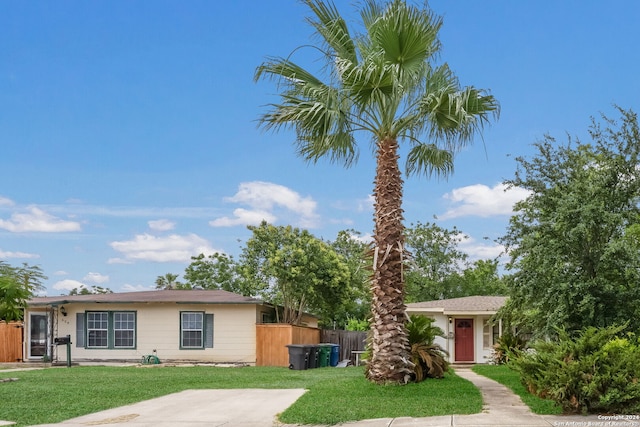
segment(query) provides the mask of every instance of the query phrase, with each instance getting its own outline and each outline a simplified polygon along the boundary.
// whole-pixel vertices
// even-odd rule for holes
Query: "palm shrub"
[[[415,381],[420,382],[427,378],[443,378],[445,373],[450,368],[446,358],[447,353],[442,347],[434,343],[435,338],[438,336],[444,337],[444,331],[440,328],[433,325],[434,319],[425,316],[415,315],[411,315],[410,320],[407,324],[408,337],[411,348],[411,358],[414,365]]]
[[[525,348],[526,343],[524,339],[514,334],[507,332],[502,335],[493,346],[492,361],[495,364],[504,364],[508,363],[510,359],[516,355]]]
[[[581,413],[640,413],[640,346],[636,335],[629,333],[623,334],[626,324],[604,328],[589,327],[583,330],[574,338],[564,330],[558,330],[557,340],[549,341],[538,341],[532,345],[532,351],[523,352],[509,364],[520,373],[523,382],[530,392],[544,398],[550,398],[563,408],[564,412]]]

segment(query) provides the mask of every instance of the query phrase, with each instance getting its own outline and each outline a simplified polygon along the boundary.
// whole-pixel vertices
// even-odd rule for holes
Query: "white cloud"
[[[29,207],[26,213],[13,213],[10,220],[4,220],[0,219],[0,229],[4,229],[13,232],[64,232],[79,231],[81,227],[79,222],[63,220],[47,213],[36,207]]]
[[[133,292],[144,291],[155,290],[155,287],[149,286],[138,285],[124,284],[122,287],[122,292]]]
[[[120,258],[109,258],[107,262],[109,264],[121,264],[126,265],[133,264],[133,261]]]
[[[488,217],[498,215],[511,215],[513,212],[513,205],[517,202],[524,199],[529,195],[529,191],[524,189],[515,187],[507,190],[507,187],[503,184],[498,184],[491,188],[485,185],[477,184],[456,189],[449,193],[445,194],[444,198],[450,200],[454,206],[443,214],[438,216],[439,219],[443,220],[467,216],[473,216]]]
[[[275,222],[280,214],[285,215],[295,214],[296,218],[290,221],[304,227],[312,228],[317,225],[318,217],[316,212],[317,204],[311,197],[303,197],[298,193],[284,186],[272,183],[259,181],[240,183],[238,191],[234,196],[225,198],[226,202],[248,205],[250,209],[235,209],[232,217],[223,217],[210,221],[210,225],[216,227],[225,227],[241,225],[257,225],[260,221]]]
[[[374,195],[370,194],[366,199],[359,199],[358,202],[358,211],[363,212],[369,211],[373,211],[374,209],[374,205],[375,199]]]
[[[7,198],[0,196],[0,206],[14,206],[15,204],[13,201]]]
[[[493,259],[499,258],[504,256],[505,248],[503,245],[496,244],[490,245],[479,243],[472,238],[467,238],[460,243],[459,248],[462,251],[468,254],[471,261]]]
[[[373,236],[369,233],[367,233],[360,235],[354,234],[350,234],[350,238],[355,241],[357,241],[361,243],[369,244],[373,242],[374,240]]]
[[[83,288],[87,288],[85,284],[79,281],[69,279],[65,279],[57,282],[53,285],[53,289],[57,290],[70,291],[76,288],[79,290]]]
[[[277,218],[272,214],[266,211],[258,210],[249,210],[238,208],[233,211],[233,217],[223,217],[210,221],[209,224],[214,227],[228,227],[242,225],[259,225],[263,220],[269,223],[273,223]]]
[[[0,259],[5,258],[24,258],[28,259],[39,258],[40,256],[41,255],[23,252],[4,251],[0,249]]]
[[[100,284],[105,283],[109,281],[109,276],[107,275],[103,275],[99,273],[91,272],[88,273],[88,274],[83,277],[83,280],[87,282],[95,283]]]
[[[108,263],[125,263],[135,261],[172,262],[189,262],[192,256],[202,253],[206,255],[221,251],[214,250],[206,240],[194,234],[182,235],[173,235],[161,237],[151,235],[146,234],[136,235],[132,240],[124,241],[115,241],[110,243],[111,247],[122,254],[125,258],[111,258]]]
[[[175,222],[173,222],[167,219],[160,219],[158,220],[154,220],[148,221],[148,226],[149,224],[150,229],[157,231],[166,231],[171,230],[175,228]]]
[[[53,273],[53,275],[58,276],[65,276],[69,274],[69,273],[63,270],[58,270]]]

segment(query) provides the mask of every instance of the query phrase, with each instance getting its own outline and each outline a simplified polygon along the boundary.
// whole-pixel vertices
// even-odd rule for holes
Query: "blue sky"
[[[255,126],[264,104],[275,101],[276,86],[267,82],[253,83],[254,70],[267,55],[284,56],[313,41],[304,6],[295,0],[177,1],[8,1],[0,2],[0,259],[13,264],[39,264],[49,278],[45,284],[49,295],[67,293],[72,287],[99,285],[118,291],[152,289],[157,275],[183,272],[193,254],[221,251],[236,255],[249,234],[245,226],[264,218],[275,224],[305,227],[317,236],[331,241],[339,230],[353,228],[367,235],[373,228],[370,196],[375,165],[367,141],[362,141],[360,161],[349,169],[325,161],[311,166],[294,155],[292,133],[266,134]],[[513,203],[522,193],[503,193],[500,183],[516,171],[514,157],[533,153],[531,144],[548,132],[563,142],[568,134],[585,138],[591,115],[615,115],[612,103],[637,110],[640,97],[638,44],[640,40],[640,4],[634,0],[432,1],[429,6],[444,18],[442,58],[457,74],[462,84],[488,89],[501,103],[501,117],[456,158],[456,171],[450,179],[407,178],[403,203],[407,223],[433,221],[434,214],[443,228],[456,226],[471,237],[462,246],[474,258],[492,258],[501,252],[493,240],[504,234]],[[356,2],[339,0],[336,5],[349,22],[358,22]],[[313,68],[311,50],[302,49],[292,59]]]

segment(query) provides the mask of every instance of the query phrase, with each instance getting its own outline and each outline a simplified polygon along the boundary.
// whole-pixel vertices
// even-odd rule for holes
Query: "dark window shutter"
[[[205,334],[206,332],[204,348],[213,348],[213,327],[214,323],[213,321],[214,315],[212,314],[205,314]]]
[[[85,347],[85,313],[76,313],[76,337],[75,341],[76,343],[76,347]]]

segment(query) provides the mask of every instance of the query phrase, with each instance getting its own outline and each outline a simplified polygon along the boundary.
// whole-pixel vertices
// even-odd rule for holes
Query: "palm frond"
[[[436,175],[437,176],[447,177],[453,172],[454,166],[454,156],[452,152],[448,150],[439,148],[434,144],[430,144],[418,143],[412,147],[407,156],[406,165],[406,169],[407,175],[418,174],[424,174],[428,176]]]
[[[473,87],[460,88],[457,79],[447,66],[443,65],[430,73],[423,95],[418,102],[418,110],[424,119],[424,127],[428,128],[429,136],[435,139],[445,141],[449,150],[455,152],[468,143],[476,132],[481,130],[489,121],[490,117],[497,117],[499,113],[499,105],[493,96],[482,90],[478,90]]]
[[[267,57],[267,60],[257,67],[254,76],[254,81],[258,81],[262,78],[267,78],[273,80],[278,80],[288,86],[297,86],[304,85],[308,87],[321,87],[325,86],[323,82],[317,78],[310,72],[298,65],[288,59],[277,57]]]
[[[316,19],[308,18],[307,20],[316,30],[337,57],[348,60],[355,64],[358,62],[355,45],[352,39],[345,21],[340,15],[333,3],[327,3],[320,0],[304,0],[304,3],[314,12]]]
[[[440,43],[437,38],[437,34],[442,25],[442,19],[426,9],[422,9],[409,5],[403,1],[394,1],[388,5],[387,10],[376,19],[368,28],[369,36],[373,45],[377,47],[383,51],[387,63],[397,65],[400,75],[407,74],[414,78],[422,75],[421,71],[425,63],[433,59],[434,55],[440,50]]]
[[[279,78],[285,88],[281,94],[281,102],[277,104],[270,104],[267,112],[259,118],[260,126],[266,130],[278,130],[282,128],[291,128],[297,132],[297,153],[307,161],[316,162],[322,157],[327,156],[334,162],[342,162],[349,167],[358,157],[355,141],[352,135],[350,112],[352,102],[336,88],[325,84],[311,73],[289,60],[272,56],[257,68],[255,78]]]

